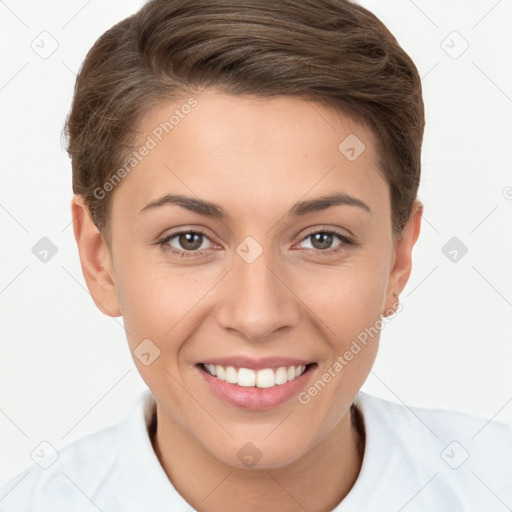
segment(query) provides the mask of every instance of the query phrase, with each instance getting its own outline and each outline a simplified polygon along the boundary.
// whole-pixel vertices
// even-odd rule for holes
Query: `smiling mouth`
[[[282,366],[276,369],[266,368],[255,370],[243,367],[237,368],[230,366],[225,367],[218,365],[199,363],[199,367],[204,371],[216,379],[243,387],[271,388],[285,384],[295,379],[300,377],[317,364],[311,363],[306,365],[294,366]]]

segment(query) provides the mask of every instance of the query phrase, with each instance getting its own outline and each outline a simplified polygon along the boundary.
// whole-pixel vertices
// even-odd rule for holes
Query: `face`
[[[140,125],[141,145],[152,138],[154,145],[114,190],[111,214],[112,254],[103,249],[102,279],[85,275],[96,303],[108,304],[109,315],[122,314],[135,363],[158,403],[159,421],[173,423],[210,455],[231,466],[241,466],[240,449],[250,441],[257,449],[262,466],[281,467],[307,454],[343,421],[347,421],[349,406],[369,373],[377,351],[378,334],[363,344],[361,333],[376,325],[404,286],[410,271],[410,252],[417,236],[417,228],[395,245],[392,232],[389,187],[378,169],[374,137],[367,128],[317,103],[286,97],[263,99],[206,91],[196,95],[194,108],[182,108],[188,99],[159,105],[147,114]],[[168,134],[157,129],[179,109],[180,113]],[[83,267],[88,264],[85,248],[81,253]]]

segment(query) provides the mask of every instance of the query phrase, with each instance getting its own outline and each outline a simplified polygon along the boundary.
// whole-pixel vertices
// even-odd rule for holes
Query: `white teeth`
[[[268,388],[272,387],[276,384],[274,371],[271,369],[263,369],[257,371],[256,376],[256,386],[260,388]]]
[[[238,385],[246,387],[254,387],[256,382],[256,375],[255,371],[250,369],[244,368],[240,368],[238,372]]]
[[[286,383],[288,379],[287,378],[287,369],[284,367],[280,367],[275,373],[275,382],[278,386],[279,385]]]
[[[305,372],[306,366],[304,365],[298,366],[280,367],[276,370],[267,368],[255,371],[251,369],[243,368],[236,369],[234,366],[223,367],[219,365],[205,364],[204,367],[209,374],[221,380],[244,387],[249,387],[270,388],[291,381],[300,376]]]
[[[225,373],[226,373],[224,368],[218,365],[216,367],[216,377],[221,380],[225,380]]]
[[[237,382],[237,372],[235,368],[231,366],[230,366],[226,368],[225,377],[226,382],[234,384],[238,383]]]

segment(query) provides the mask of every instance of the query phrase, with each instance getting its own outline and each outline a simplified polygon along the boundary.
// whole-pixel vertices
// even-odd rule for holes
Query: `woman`
[[[91,49],[78,76],[73,105],[66,125],[73,168],[73,220],[83,273],[96,306],[108,316],[122,316],[134,362],[149,388],[124,422],[69,445],[47,469],[32,468],[27,477],[12,480],[2,510],[67,510],[81,506],[103,510],[295,511],[404,510],[498,510],[506,502],[510,475],[510,428],[456,412],[407,408],[359,392],[376,357],[382,323],[400,311],[399,297],[410,276],[412,250],[420,231],[422,206],[417,197],[424,119],[420,79],[413,63],[383,24],[366,9],[344,0],[266,2],[262,0],[154,0],[106,32]]]

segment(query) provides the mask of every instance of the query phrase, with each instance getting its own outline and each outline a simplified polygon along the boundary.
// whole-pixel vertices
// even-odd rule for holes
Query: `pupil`
[[[180,235],[179,240],[181,246],[185,249],[189,250],[193,250],[197,249],[201,246],[202,240],[202,235],[197,233],[185,233]]]
[[[324,233],[316,233],[312,238],[312,245],[317,249],[329,249],[332,244],[333,240],[333,236],[332,234]]]

